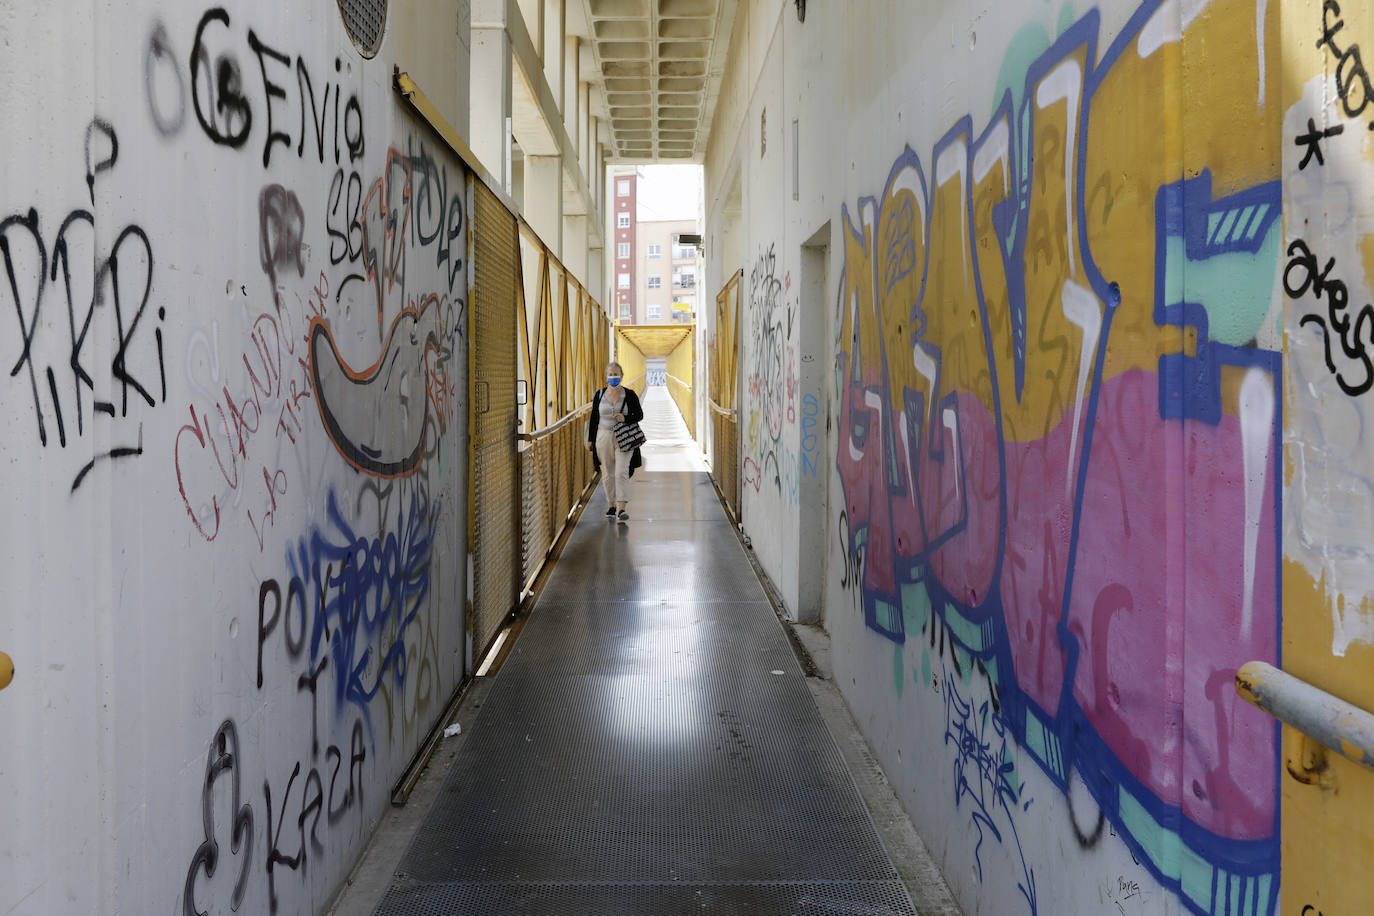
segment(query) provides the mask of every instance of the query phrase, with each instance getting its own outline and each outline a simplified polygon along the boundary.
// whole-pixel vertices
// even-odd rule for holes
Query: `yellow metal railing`
[[[739,450],[738,419],[736,409],[738,362],[738,323],[741,270],[734,273],[716,296],[716,312],[712,332],[708,406],[710,410],[712,439],[710,456],[713,478],[736,524],[740,521]]]
[[[692,381],[695,377],[697,334],[694,326],[691,331],[669,355],[666,360],[666,369],[670,394],[680,411],[692,437],[696,437],[695,417],[696,413]]]
[[[737,338],[741,270],[734,273],[716,296],[715,321],[712,328],[709,398],[729,410],[735,409],[738,360]]]
[[[692,437],[695,438],[695,413],[693,403],[693,395],[691,385],[687,382],[668,372],[667,377],[669,393],[682,416]]]
[[[723,410],[713,401],[709,401],[712,432],[712,475],[734,521],[739,522],[739,501],[740,497],[739,480],[738,427],[736,412]]]
[[[520,222],[521,283],[518,290],[517,313],[520,343],[520,376],[527,390],[521,417],[523,431],[532,433],[554,424],[590,400],[600,381],[609,357],[609,320],[597,302],[550,251],[523,218]]]
[[[574,511],[595,484],[596,474],[591,454],[586,448],[586,424],[590,410],[589,404],[568,414],[554,424],[536,433],[520,435],[521,450],[519,456],[521,488],[522,591],[529,592],[566,527],[572,520]]]
[[[519,490],[516,434],[517,390],[516,320],[511,308],[518,284],[518,240],[516,219],[483,183],[473,183],[474,212],[471,227],[471,262],[474,278],[468,307],[469,459],[469,549],[472,564],[470,628],[474,659],[481,659],[494,643],[519,601]]]
[[[519,368],[526,395],[519,414],[523,431],[520,435],[521,563],[522,595],[531,589],[578,506],[596,481],[593,461],[585,445],[585,423],[593,393],[600,384],[609,356],[609,320],[601,307],[522,218],[519,228],[520,278],[516,306],[520,355]]]

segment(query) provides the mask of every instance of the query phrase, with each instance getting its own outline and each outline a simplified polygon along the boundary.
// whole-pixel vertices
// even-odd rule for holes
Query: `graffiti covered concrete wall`
[[[771,571],[789,609],[798,607],[798,527],[795,523],[800,503],[801,473],[798,426],[801,394],[799,387],[800,334],[796,259],[784,242],[785,222],[778,205],[786,191],[786,144],[782,98],[783,58],[778,38],[770,32],[777,15],[766,5],[752,9],[734,39],[741,67],[752,70],[751,61],[757,61],[758,91],[752,94],[741,138],[740,166],[744,217],[739,264],[722,265],[716,276],[727,279],[731,270],[741,269],[737,337],[739,344],[738,410],[741,514],[746,528],[767,527],[774,535],[755,540],[754,548],[765,567]],[[772,519],[792,519],[794,523],[775,528]]]
[[[1283,200],[1285,231],[1280,287],[1284,297],[1285,357],[1284,420],[1286,457],[1283,523],[1283,662],[1286,670],[1365,709],[1374,709],[1374,582],[1370,576],[1374,537],[1374,442],[1368,434],[1372,386],[1370,350],[1374,343],[1374,264],[1371,260],[1371,175],[1368,78],[1360,53],[1374,41],[1374,16],[1366,4],[1304,0],[1285,5],[1282,19],[1283,89]],[[1282,778],[1284,911],[1330,914],[1366,909],[1372,881],[1366,864],[1374,853],[1374,834],[1369,825],[1374,803],[1374,775],[1333,753],[1313,761],[1321,771],[1313,784]]]
[[[1112,1],[1095,4],[873,4],[845,11],[782,9],[764,66],[732,70],[726,82],[760,74],[750,91],[722,90],[731,130],[708,155],[708,274],[721,279],[734,267],[719,246],[724,197],[735,175],[745,184],[746,312],[741,316],[745,519],[764,569],[788,589],[788,533],[810,523],[829,526],[825,605],[838,682],[956,892],[969,912],[1278,912],[1284,856],[1279,728],[1234,694],[1235,668],[1316,642],[1308,671],[1370,644],[1364,485],[1370,468],[1360,396],[1368,385],[1363,198],[1368,142],[1342,138],[1367,118],[1357,43],[1373,26],[1333,3]],[[811,303],[789,300],[788,274],[802,244],[827,223],[831,242],[827,326],[835,357],[823,408],[812,411],[830,432],[827,517],[808,519],[788,503],[788,479],[806,480],[805,438],[791,427],[789,327],[814,319]],[[1343,676],[1346,696],[1369,691],[1367,673]],[[1314,825],[1332,813],[1329,801],[1303,814]]]
[[[1193,121],[1175,105],[1137,106],[1124,126],[1118,115],[1149,86],[1164,91],[1193,44],[1240,31],[1238,3],[1196,18],[1171,41],[1172,9],[1143,7],[1106,47],[1096,13],[1077,19],[1028,67],[1024,84],[1007,90],[990,123],[956,122],[927,155],[903,150],[879,193],[843,207],[844,281],[839,298],[836,404],[841,441],[836,458],[847,517],[839,543],[857,571],[851,586],[868,627],[898,646],[918,641],[921,688],[943,696],[958,772],[979,775],[993,752],[986,816],[1017,847],[1025,787],[1002,773],[1002,749],[1015,745],[1065,795],[1081,781],[1088,822],[1074,826],[1089,841],[1109,822],[1162,889],[1202,913],[1227,909],[1215,887],[1272,910],[1278,883],[1275,728],[1237,698],[1230,684],[1240,663],[1277,658],[1280,351],[1271,292],[1282,227],[1274,145],[1241,141],[1227,120]],[[1243,25],[1256,39],[1238,43],[1227,105],[1263,136],[1278,112],[1277,81],[1257,54],[1275,30],[1247,8]],[[1018,884],[1029,910],[1038,911],[1036,871],[1028,859]],[[1184,122],[1189,141],[1170,149]],[[979,800],[977,779],[964,792]]]
[[[464,660],[465,401],[468,196],[462,165],[399,105],[390,85],[393,64],[430,79],[438,102],[457,125],[467,120],[462,3],[430,10],[446,27],[422,36],[412,4],[392,2],[388,35],[374,60],[356,51],[334,7],[235,2],[218,5],[80,3],[6,10],[0,217],[0,314],[4,315],[5,537],[13,562],[0,640],[19,671],[3,698],[6,733],[0,752],[6,826],[0,849],[0,912],[317,913],[340,885],[389,800],[390,788],[462,676]]]

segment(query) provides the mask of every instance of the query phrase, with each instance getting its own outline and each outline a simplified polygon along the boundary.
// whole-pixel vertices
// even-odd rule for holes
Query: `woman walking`
[[[639,422],[644,416],[637,393],[621,385],[623,370],[619,363],[613,361],[607,367],[607,387],[597,391],[593,399],[588,429],[587,448],[592,451],[596,468],[603,472],[603,483],[609,506],[606,513],[607,518],[618,517],[622,522],[630,517],[626,508],[628,500],[628,479],[642,463],[640,449],[636,446],[632,452],[621,451],[616,441],[615,428],[621,422]]]

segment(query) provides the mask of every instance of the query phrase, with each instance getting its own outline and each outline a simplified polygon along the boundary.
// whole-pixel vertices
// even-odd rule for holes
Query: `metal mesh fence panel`
[[[470,428],[472,432],[472,516],[470,521],[473,562],[473,638],[478,657],[484,653],[517,601],[519,550],[519,470],[516,451],[516,342],[517,231],[515,218],[485,186],[474,182],[473,268],[474,282],[470,305]]]

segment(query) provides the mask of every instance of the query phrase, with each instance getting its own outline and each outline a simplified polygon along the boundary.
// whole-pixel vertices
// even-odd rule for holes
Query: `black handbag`
[[[623,452],[630,452],[647,442],[647,438],[637,422],[628,420],[617,423],[613,430],[619,450]],[[626,403],[624,407],[628,406],[626,397]]]

